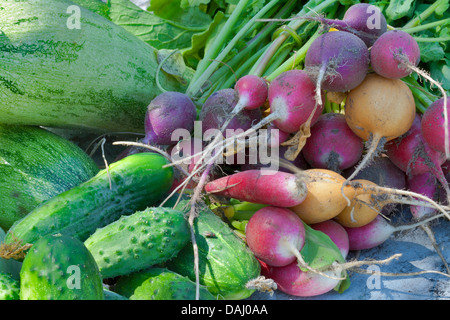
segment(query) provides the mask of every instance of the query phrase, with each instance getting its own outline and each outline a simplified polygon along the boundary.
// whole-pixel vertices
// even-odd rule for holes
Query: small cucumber
[[[161,155],[156,153],[138,153],[111,164],[109,168],[102,170],[95,176],[87,181],[44,202],[25,217],[14,224],[5,237],[5,243],[9,244],[19,241],[23,244],[27,243],[32,244],[42,236],[58,233],[75,237],[83,241],[87,239],[96,230],[116,220],[123,215],[128,215],[157,203],[165,196],[172,184],[173,178],[173,167],[162,167],[169,162]]]
[[[91,252],[95,259],[104,278],[109,278],[129,274],[169,260],[177,255],[180,250],[189,242],[190,236],[189,226],[183,212],[171,208],[157,207],[139,211],[129,216],[124,216],[112,223],[98,230],[85,241],[85,245]]]
[[[54,196],[72,188],[88,180],[98,173],[99,169],[95,163],[80,147],[60,136],[40,127],[24,126],[19,126],[0,124],[0,226],[6,231],[17,221],[22,218],[44,201]]]
[[[226,300],[238,300],[248,298],[255,290],[246,288],[246,284],[260,275],[261,268],[259,263],[253,254],[246,245],[244,241],[235,234],[232,229],[208,208],[206,207],[200,210],[194,222],[194,228],[196,231],[196,242],[198,247],[200,284],[204,285],[213,295]],[[196,278],[194,267],[194,258],[193,247],[189,244],[181,250],[177,257],[167,262],[164,266],[177,273],[188,277],[194,282]],[[182,200],[176,208],[183,210],[183,208],[189,208],[188,203],[189,200]]]
[[[48,235],[35,242],[25,257],[20,275],[20,300],[104,300],[102,278],[94,259],[82,242],[75,238],[61,235]]]
[[[196,296],[196,283],[187,278],[165,268],[150,268],[150,269],[119,278],[113,290],[128,296],[130,300],[195,300]],[[200,300],[215,300],[215,298],[204,286],[200,286]]]
[[[19,281],[15,279],[8,274],[0,272],[0,300],[20,300],[20,286]]]

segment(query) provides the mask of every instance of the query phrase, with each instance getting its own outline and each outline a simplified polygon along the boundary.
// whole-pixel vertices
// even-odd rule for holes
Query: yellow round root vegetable
[[[308,192],[303,202],[295,206],[290,208],[292,210],[307,224],[319,223],[336,217],[347,205],[347,201],[341,192],[341,189],[345,180],[341,175],[333,171],[326,169],[315,169],[317,168],[305,170],[304,173],[307,177],[306,182]],[[351,200],[355,195],[355,189],[351,186],[347,186],[343,189],[345,195]]]
[[[355,188],[355,196],[351,201],[351,205],[344,208],[342,212],[333,219],[345,227],[361,227],[373,221],[378,215],[383,205],[382,203],[378,202],[374,203],[375,200],[373,196],[375,192],[367,189],[365,186],[376,186],[376,184],[370,181],[362,179],[355,179],[352,184]]]

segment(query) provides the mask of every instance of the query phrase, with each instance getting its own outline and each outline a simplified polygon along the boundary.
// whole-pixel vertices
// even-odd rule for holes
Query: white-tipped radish
[[[300,218],[289,209],[270,206],[258,210],[249,220],[246,226],[246,238],[247,244],[256,257],[271,266],[285,266],[297,260],[298,252],[302,249],[305,242],[305,231],[303,223]]]

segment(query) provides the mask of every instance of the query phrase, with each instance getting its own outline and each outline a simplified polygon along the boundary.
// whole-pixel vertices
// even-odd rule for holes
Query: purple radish
[[[378,37],[387,31],[387,23],[385,17],[379,8],[373,5],[365,3],[358,3],[349,7],[345,13],[342,20],[334,19],[328,19],[321,17],[307,17],[307,19],[319,21],[323,24],[341,31],[346,31],[354,34],[363,40],[367,47],[371,47]]]
[[[315,86],[304,70],[289,70],[281,74],[272,81],[269,86],[268,97],[270,108],[270,114],[267,118],[273,121],[274,125],[281,130],[287,133],[294,133],[298,131],[303,124],[307,122],[311,114],[310,125],[314,124],[317,119],[323,111],[323,107],[320,103],[316,109],[315,92]]]
[[[306,142],[302,150],[305,159],[311,167],[327,169],[340,172],[353,166],[360,160],[364,148],[363,141],[348,127],[344,114],[334,113],[327,113],[321,115],[316,122],[311,128],[311,135]]]
[[[172,134],[176,129],[184,129],[192,132],[197,114],[195,105],[187,95],[179,92],[172,92],[168,91],[161,94],[152,100],[147,109],[145,119],[145,137],[141,142],[152,145],[173,145],[179,141],[173,141]]]
[[[210,129],[220,130],[222,129],[236,130],[241,129],[245,131],[251,128],[254,122],[260,121],[262,117],[261,111],[259,109],[249,110],[244,110],[231,119],[229,117],[239,100],[238,94],[236,90],[229,88],[227,89],[222,89],[217,91],[210,96],[208,98],[203,105],[199,117],[202,122],[202,130],[203,134]],[[223,126],[227,121],[230,122],[223,128]]]
[[[344,227],[337,222],[333,220],[327,220],[322,222],[310,225],[310,227],[314,229],[322,232],[329,236],[332,241],[334,242],[341,252],[344,259],[347,257],[349,250],[349,241],[347,232]]]
[[[305,230],[302,220],[293,212],[289,209],[270,206],[259,210],[250,218],[246,227],[246,237],[247,245],[257,258],[270,266],[285,266],[297,260],[297,256],[299,256],[299,251],[303,248],[305,241]]]
[[[438,183],[436,177],[430,172],[425,172],[421,174],[413,175],[407,177],[407,188],[412,191],[426,196],[436,201],[439,201],[438,194]],[[437,209],[418,205],[410,205],[410,210],[412,215],[415,220],[419,220],[429,215],[436,213]]]
[[[392,30],[386,32],[378,38],[371,48],[370,52],[371,66],[376,73],[386,78],[399,79],[409,75],[413,70],[410,66],[417,67],[420,61],[420,49],[415,39],[409,33],[399,30]]]
[[[316,99],[320,105],[322,101],[320,93],[322,89],[327,91],[338,92],[345,92],[353,89],[359,85],[365,78],[367,74],[369,65],[369,52],[365,43],[358,37],[351,33],[342,31],[334,31],[323,34],[313,41],[306,54],[305,59],[305,70],[311,78],[316,84]]]
[[[386,219],[379,215],[373,221],[366,225],[360,227],[352,228],[344,227],[347,232],[349,239],[349,249],[352,251],[370,249],[379,246],[391,237],[394,233],[404,231],[410,230],[423,225],[432,220],[443,216],[443,213],[424,220],[410,224],[398,226],[395,226],[389,223]]]

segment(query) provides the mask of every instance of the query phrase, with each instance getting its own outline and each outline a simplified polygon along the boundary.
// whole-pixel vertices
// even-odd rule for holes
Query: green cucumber
[[[49,235],[42,238],[35,242],[25,257],[20,275],[20,300],[104,300],[102,278],[94,259],[82,242],[75,238],[61,235]]]
[[[111,278],[132,273],[169,260],[176,256],[181,249],[189,242],[190,236],[189,226],[183,212],[171,208],[157,207],[139,211],[129,216],[123,216],[118,220],[98,230],[85,241],[85,245],[91,252],[95,259],[104,278]]]
[[[5,244],[16,243],[20,240],[23,245],[32,244],[42,236],[58,233],[75,237],[84,242],[98,228],[104,227],[124,215],[128,215],[157,203],[162,200],[172,185],[173,179],[173,167],[162,168],[169,162],[162,155],[155,153],[140,153],[131,155],[111,164],[107,168],[102,170],[95,176],[87,181],[44,202],[25,217],[14,224],[5,237]]]
[[[195,300],[196,296],[196,284],[188,278],[178,274],[165,268],[154,267],[143,271],[119,278],[114,287],[115,291],[127,297],[131,300]],[[200,286],[200,300],[215,300],[215,298],[204,286]]]
[[[214,295],[220,298],[228,300],[238,300],[248,298],[255,290],[246,288],[246,284],[260,275],[261,268],[259,263],[244,241],[235,234],[232,229],[208,208],[206,207],[200,210],[194,222],[194,229],[196,232],[196,242],[198,247],[199,261],[199,278],[200,284],[204,285]],[[168,269],[184,276],[188,277],[193,281],[197,280],[194,269],[194,254],[192,245],[188,245],[181,250],[177,257],[169,261],[165,265]],[[182,200],[176,208],[189,210],[189,200]]]
[[[18,280],[13,278],[11,275],[4,273],[0,272],[0,300],[20,300],[20,284]]]
[[[93,160],[81,149],[75,144],[45,129],[39,127],[4,125],[0,125],[0,190],[0,227],[7,231],[16,221],[21,219],[42,202],[52,197],[76,186],[88,180],[98,173],[99,169]]]
[[[129,299],[119,294],[108,289],[104,288],[103,290],[104,294],[104,300],[127,300]]]
[[[80,1],[81,6],[69,0],[44,0],[20,1],[0,0],[0,123],[34,125],[50,127],[81,128],[87,131],[103,132],[120,131],[136,132],[143,133],[146,108],[152,99],[162,92],[155,82],[158,68],[157,50],[106,18],[83,7],[87,1]],[[165,90],[185,92],[184,88],[176,78],[162,71],[157,79]]]

